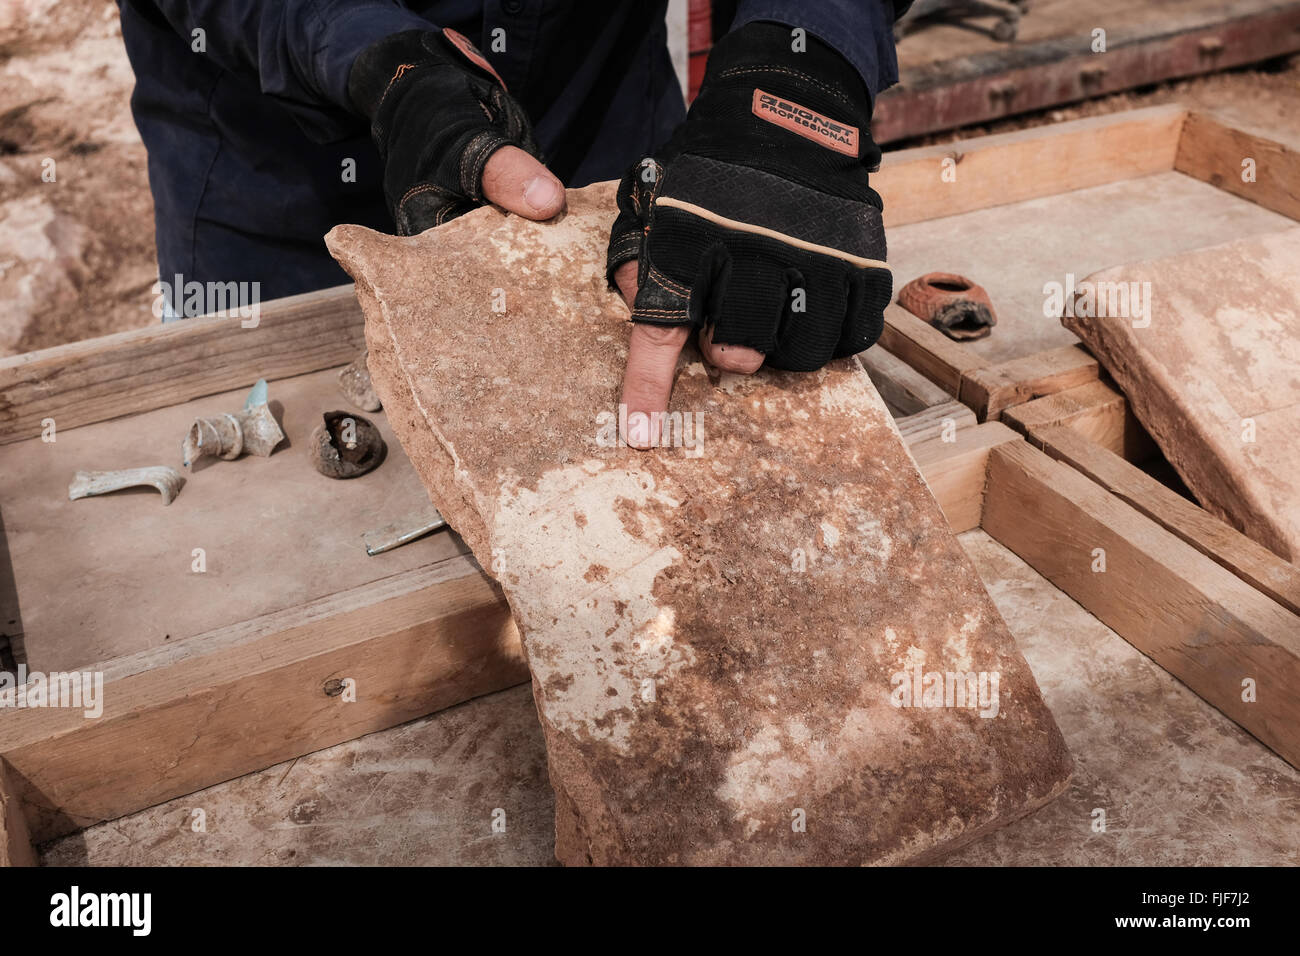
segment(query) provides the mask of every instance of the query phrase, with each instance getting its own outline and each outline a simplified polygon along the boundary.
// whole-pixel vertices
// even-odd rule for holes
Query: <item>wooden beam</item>
[[[884,348],[873,348],[859,354],[859,358],[872,381],[886,403],[903,415],[910,415],[951,400],[950,394]]]
[[[977,354],[967,350],[921,319],[896,304],[890,304],[884,312],[884,325],[879,345],[941,388],[950,396],[957,397],[963,375],[986,364],[984,359]]]
[[[885,227],[935,219],[1172,170],[1186,110],[1178,105],[1163,105],[928,147],[886,153],[880,170],[871,183],[883,198]],[[954,237],[954,241],[976,241],[976,237]]]
[[[38,859],[28,831],[27,822],[11,778],[11,773],[4,760],[0,757],[0,867],[38,866]]]
[[[1071,428],[1057,424],[1032,427],[1029,439],[1054,459],[1068,464],[1217,563],[1295,614],[1300,615],[1300,568],[1284,560],[1132,465],[1109,449],[1100,446]]]
[[[929,439],[941,439],[945,433],[955,435],[957,430],[976,426],[977,422],[973,410],[961,403],[951,399],[918,412],[895,420],[895,424],[905,441],[910,445]]]
[[[1005,409],[1037,398],[1081,385],[1099,378],[1100,371],[1098,363],[1081,345],[1070,345],[968,371],[963,374],[958,397],[973,408],[979,421],[997,421]]]
[[[274,380],[349,363],[364,349],[364,321],[351,284],[273,301],[262,306],[255,328],[243,328],[239,317],[204,317],[155,326],[0,359],[0,444],[41,435],[44,420],[52,419],[59,430],[189,401],[195,398],[252,385],[259,377]]]
[[[1098,380],[1007,408],[1002,413],[1001,420],[1025,435],[1038,447],[1043,447],[1035,435],[1036,430],[1054,426],[1066,426],[1089,441],[1133,462],[1145,461],[1157,452],[1151,437],[1135,418],[1123,394],[1109,384]]]
[[[36,708],[13,710],[0,721],[0,753],[20,778],[16,787],[33,839],[39,842],[421,716],[529,679],[515,628],[500,591],[464,557],[406,575],[408,586],[395,595],[328,616],[308,612],[298,625],[253,636],[104,682],[102,716],[92,720],[79,710]]]
[[[983,528],[1153,660],[1296,767],[1300,767],[1300,618],[1079,472],[1023,442],[1002,444],[990,451]]]
[[[1295,220],[1300,220],[1300,148],[1278,142],[1269,136],[1230,125],[1211,114],[1193,111],[1187,118],[1178,146],[1174,169]],[[1252,175],[1244,179],[1247,172],[1246,160],[1253,162]]]
[[[909,449],[932,493],[938,502],[954,533],[962,533],[980,526],[985,502],[985,479],[990,450],[1006,443],[1023,443],[1022,437],[999,422],[957,428],[950,442],[942,436],[911,442]]]

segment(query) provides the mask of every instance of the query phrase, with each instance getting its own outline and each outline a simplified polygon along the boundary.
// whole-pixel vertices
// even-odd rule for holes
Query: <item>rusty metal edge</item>
[[[1289,3],[1263,12],[1179,31],[1111,32],[1106,54],[1091,53],[1089,36],[1063,37],[971,57],[963,57],[905,71],[900,84],[880,95],[872,125],[873,139],[882,144],[1115,93],[1156,82],[1215,72],[1300,51],[1300,3]]]

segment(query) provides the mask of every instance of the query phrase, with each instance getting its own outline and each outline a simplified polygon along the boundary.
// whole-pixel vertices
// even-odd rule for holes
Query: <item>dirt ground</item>
[[[121,39],[117,6],[110,0],[6,0],[0,4],[0,301],[0,355],[24,352],[153,323],[151,287],[156,278],[152,200],[149,191],[145,152],[130,115],[129,100],[134,81]]]
[[[0,0],[0,302],[0,357],[152,324],[152,286],[156,278],[153,218],[144,151],[130,115],[129,99],[134,80],[123,49],[116,5],[110,0]],[[912,145],[1065,120],[1176,100],[1228,113],[1240,123],[1282,136],[1300,138],[1300,57],[1256,68],[1179,82],[927,138]]]

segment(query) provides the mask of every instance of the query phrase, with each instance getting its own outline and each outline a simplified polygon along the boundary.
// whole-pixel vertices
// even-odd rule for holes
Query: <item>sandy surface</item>
[[[148,188],[145,151],[130,115],[129,100],[134,81],[121,39],[117,7],[111,0],[7,0],[0,8],[0,294],[6,305],[0,316],[0,355],[27,351],[153,323],[151,287],[156,278],[152,200]],[[48,180],[49,160],[53,160],[53,183]]]

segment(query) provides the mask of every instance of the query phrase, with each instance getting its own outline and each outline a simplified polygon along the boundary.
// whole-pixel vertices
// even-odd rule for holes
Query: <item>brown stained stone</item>
[[[1066,315],[1061,322],[1081,337],[1122,388],[1134,412],[1203,506],[1285,559],[1300,560],[1300,300],[1300,229],[1293,228],[1153,261],[1096,272],[1086,281],[1112,283],[1150,283],[1150,325],[1134,328],[1132,317]],[[1246,441],[1249,418],[1254,423],[1254,442]],[[1093,312],[1110,312],[1108,303]]]
[[[417,237],[397,239],[354,226],[337,227],[327,238],[333,253],[355,278],[366,315],[371,374],[390,421],[438,507],[502,585],[523,634],[557,802],[556,855],[564,863],[631,864],[897,863],[934,857],[1038,807],[1064,790],[1071,757],[1023,658],[921,478],[859,362],[841,360],[817,374],[711,375],[690,353],[683,359],[673,397],[674,409],[703,414],[703,449],[666,448],[644,453],[601,442],[602,415],[616,413],[629,329],[625,306],[604,284],[604,249],[614,205],[612,183],[570,192],[567,214],[540,225],[485,208]],[[984,719],[975,708],[891,706],[892,675],[919,662],[926,670],[998,673],[998,715]]]

